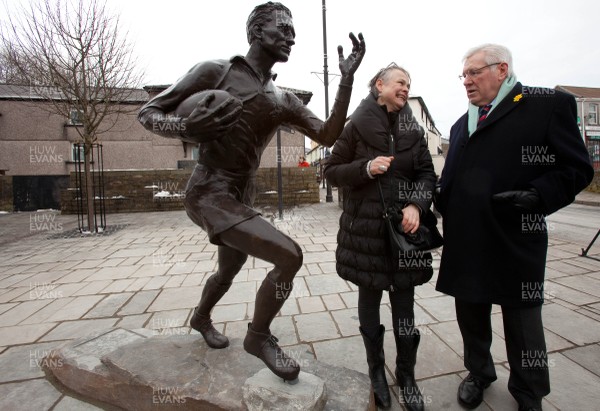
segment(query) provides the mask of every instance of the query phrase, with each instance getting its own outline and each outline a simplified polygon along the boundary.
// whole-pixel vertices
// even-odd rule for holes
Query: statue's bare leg
[[[300,371],[299,365],[291,358],[286,355],[277,344],[277,339],[270,333],[270,325],[273,320],[291,293],[293,286],[293,280],[302,263],[302,251],[296,242],[286,235],[280,232],[263,219],[257,216],[243,222],[220,234],[221,241],[228,246],[241,252],[272,263],[274,267],[267,275],[260,286],[256,296],[254,316],[248,327],[248,331],[244,343],[245,350],[261,359],[273,373],[287,381],[295,381]]]
[[[218,349],[227,347],[230,341],[213,327],[210,315],[213,308],[228,290],[231,286],[233,280],[247,259],[247,254],[226,246],[218,246],[218,268],[217,272],[210,276],[205,283],[200,301],[198,305],[195,309],[190,322],[191,327],[200,332],[209,346]]]

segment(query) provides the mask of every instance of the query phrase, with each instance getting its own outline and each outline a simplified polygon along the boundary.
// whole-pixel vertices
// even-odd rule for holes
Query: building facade
[[[78,132],[83,128],[76,112],[67,119],[52,111],[52,104],[40,96],[34,87],[16,85],[0,84],[0,177],[11,180],[9,185],[3,183],[3,187],[12,187],[13,209],[3,211],[30,211],[49,208],[60,209],[61,191],[69,187],[69,174],[75,171],[75,159],[80,153],[73,147],[82,140]],[[162,170],[188,168],[197,160],[198,149],[196,145],[169,138],[162,137],[144,129],[137,120],[137,114],[142,105],[168,86],[152,86],[135,91],[123,106],[124,114],[105,119],[105,123],[113,126],[98,136],[98,143],[102,144],[104,171],[119,170]],[[304,154],[304,136],[291,130],[282,129],[280,133],[282,167],[296,167],[299,156]],[[277,163],[277,139],[273,138],[263,156],[261,167],[275,167]],[[309,92],[291,89],[306,105],[313,94]]]

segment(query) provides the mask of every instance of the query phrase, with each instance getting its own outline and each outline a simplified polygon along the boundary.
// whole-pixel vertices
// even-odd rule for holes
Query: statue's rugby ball
[[[216,107],[233,96],[229,93],[222,90],[205,90],[191,95],[181,102],[175,111],[174,114],[179,117],[188,117],[200,101],[206,98],[212,94],[214,95],[214,99],[208,104],[208,107]],[[230,110],[234,109],[238,104],[231,104],[229,107]]]

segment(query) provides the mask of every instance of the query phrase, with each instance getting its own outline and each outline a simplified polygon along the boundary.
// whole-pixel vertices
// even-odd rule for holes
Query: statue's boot
[[[190,321],[190,326],[201,333],[209,347],[219,349],[227,347],[230,344],[228,338],[215,329],[210,318],[210,314],[213,308],[222,297],[230,288],[232,284],[227,284],[223,285],[218,283],[215,278],[216,274],[213,274],[206,282],[202,294],[200,302],[195,309]]]
[[[274,282],[268,275],[263,281],[257,293],[255,304],[255,311],[252,323],[248,324],[248,329],[247,334],[244,340],[244,349],[249,353],[261,359],[270,370],[276,375],[285,381],[293,384],[297,382],[297,378],[300,371],[300,366],[279,347],[277,338],[271,334],[269,327],[271,323],[291,293],[293,287],[293,283]]]

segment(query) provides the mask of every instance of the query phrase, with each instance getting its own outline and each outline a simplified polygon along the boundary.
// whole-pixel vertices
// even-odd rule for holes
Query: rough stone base
[[[221,350],[210,349],[199,335],[182,335],[164,336],[154,335],[148,330],[127,330],[119,328],[111,328],[64,344],[54,349],[43,362],[47,371],[68,388],[84,396],[130,410],[168,410],[244,410],[248,408],[243,401],[243,387],[246,381],[266,367],[261,361],[245,352],[240,339],[232,339],[229,347]],[[326,410],[367,410],[369,403],[367,394],[370,388],[368,376],[355,371],[322,363],[308,356],[300,361],[304,373],[315,375],[325,382],[327,393]],[[302,377],[297,385],[289,387],[301,387]]]
[[[247,379],[243,387],[243,401],[249,411],[257,411],[279,409],[293,411],[320,411],[324,408],[327,397],[324,381],[320,378],[314,375],[301,371],[299,377],[299,382],[294,385],[287,384],[281,379],[276,376],[267,368],[264,368],[253,376]]]

